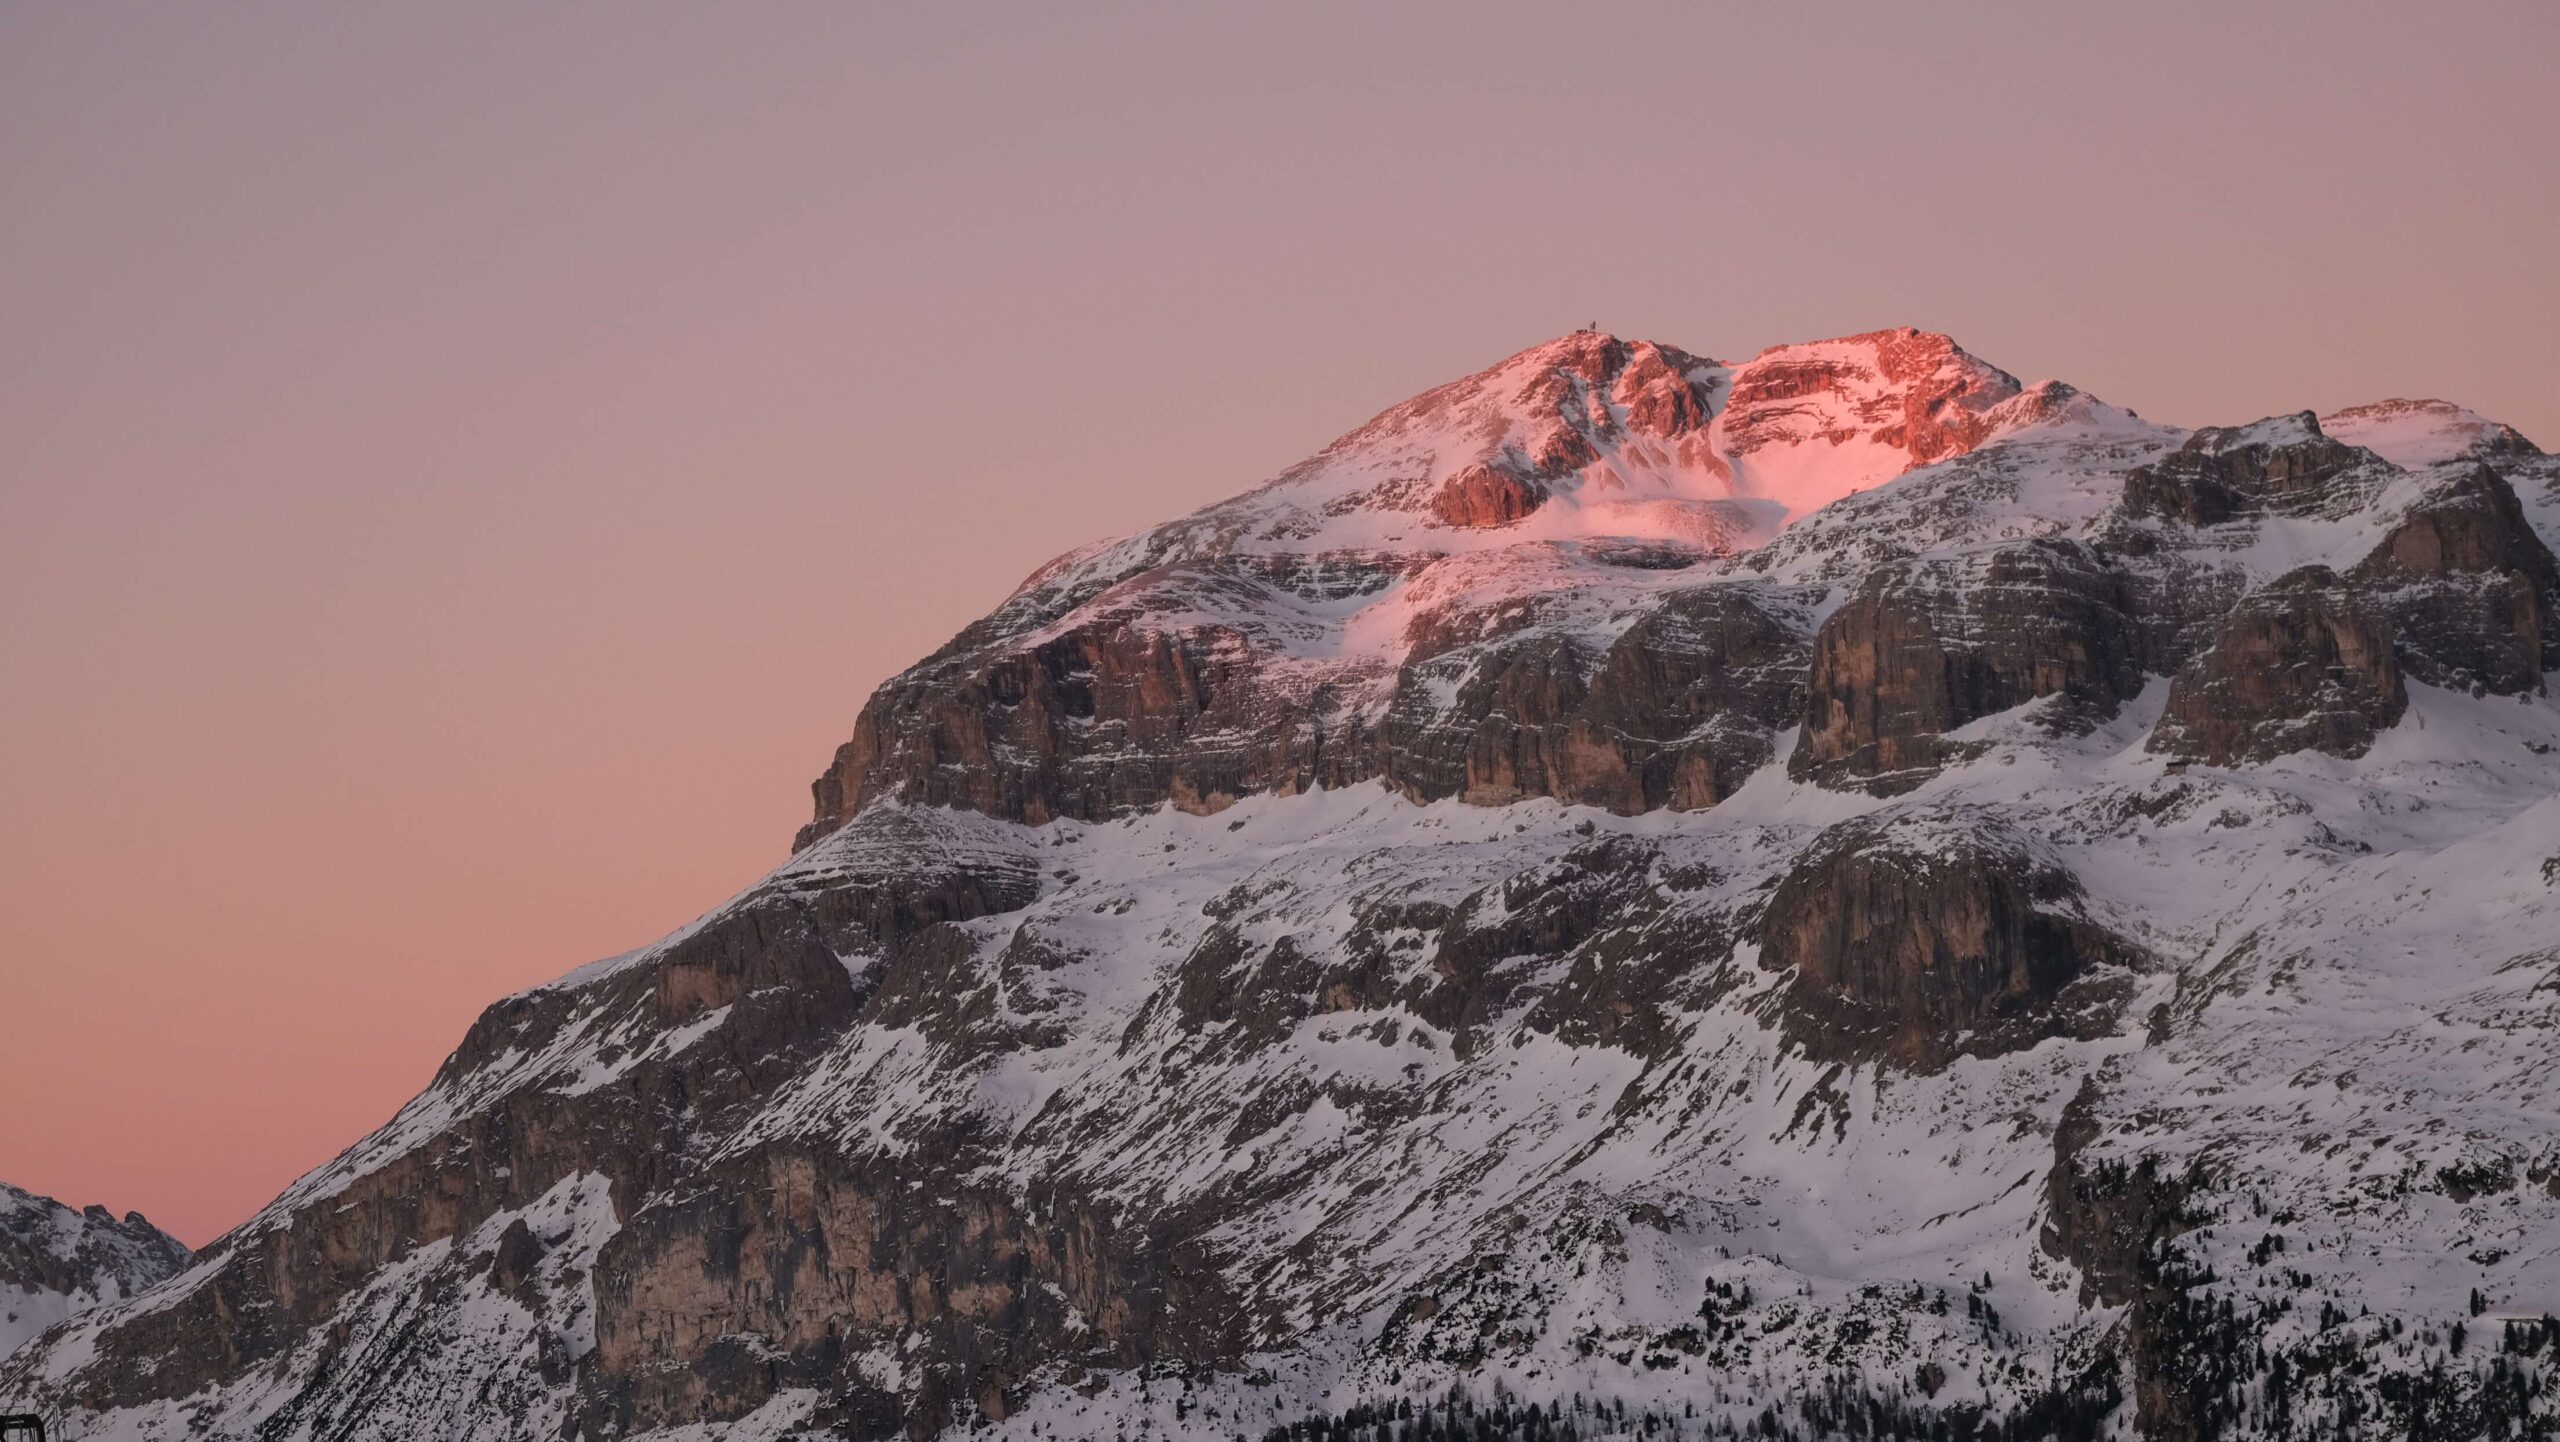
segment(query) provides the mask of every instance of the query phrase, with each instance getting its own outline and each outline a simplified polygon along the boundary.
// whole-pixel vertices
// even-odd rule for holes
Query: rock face
[[[2103,998],[2088,994],[2094,1016],[2062,1016],[2065,991],[2105,969],[2137,964],[2137,950],[2081,914],[2082,887],[2067,869],[1990,815],[1904,812],[1882,825],[1860,819],[1827,830],[1791,867],[1771,898],[1761,931],[1761,965],[1795,975],[1786,999],[1787,1034],[1811,1055],[1825,1060],[1887,1060],[1922,1069],[1939,1069],[1959,1055],[1996,1053],[2032,1044],[2076,1022],[2112,1029]]]
[[[1904,564],[1876,571],[1824,623],[1815,642],[1801,742],[1789,760],[1793,776],[1892,794],[1917,786],[1945,762],[1975,751],[1947,735],[1968,723],[2046,697],[2062,697],[2064,723],[2104,718],[2141,689],[2145,648],[2129,580],[2078,545],[2044,541],[1952,561]]]
[[[1720,586],[1672,596],[1620,635],[1596,638],[1547,623],[1537,599],[1489,611],[1422,612],[1405,631],[1406,661],[1389,673],[1314,680],[1284,658],[1258,657],[1240,632],[1209,627],[1179,636],[1115,624],[1065,634],[954,683],[951,671],[899,678],[874,701],[817,791],[821,818],[800,834],[803,846],[825,835],[844,805],[841,776],[856,773],[855,796],[878,790],[929,804],[957,805],[1036,824],[1059,816],[1094,821],[1158,803],[1214,813],[1241,795],[1383,779],[1421,800],[1457,795],[1492,803],[1540,794],[1624,811],[1711,804],[1772,754],[1771,737],[1794,720],[1804,644],[1793,611]],[[1576,558],[1586,566],[1650,570],[1648,553]],[[1349,693],[1362,689],[1388,699],[1373,715],[1349,709]],[[1696,564],[1693,551],[1659,553],[1674,567]]]
[[[2338,482],[2364,460],[2359,449],[2328,437],[2313,414],[2304,413],[2241,427],[2214,427],[2198,431],[2174,454],[2126,475],[2123,503],[2128,515],[2160,517],[2192,526],[2216,525],[2245,515],[2310,516],[2322,513],[2340,501]]]
[[[1336,782],[1375,773],[1418,801],[1456,796],[1475,804],[1499,804],[1540,795],[1632,814],[1663,807],[1700,810],[1729,794],[1772,756],[1773,738],[1795,718],[1806,646],[1793,612],[1728,586],[1666,592],[1660,604],[1595,656],[1577,638],[1541,630],[1504,643],[1458,649],[1408,664],[1376,732],[1373,764],[1338,763],[1325,771]]]
[[[2409,705],[2388,623],[2379,610],[2326,567],[2312,566],[2288,574],[2242,600],[2221,624],[2211,645],[2182,665],[2170,690],[2167,710],[2151,739],[2151,750],[2220,766],[2259,762],[2306,749],[2351,759],[2368,751],[2379,733],[2397,723]]]
[[[89,1439],[675,1439],[1263,1436],[1357,1400],[1492,1395],[1677,1419],[1689,1437],[1815,1425],[1841,1435],[2230,1437],[2528,1435],[2560,1329],[2450,1343],[2451,1324],[2560,1297],[2560,1117],[2551,1101],[2560,712],[2547,695],[2560,463],[2466,411],[2384,407],[2188,433],[2050,381],[2027,388],[1937,336],[1890,330],[1725,361],[1584,332],[1401,404],[1256,491],[1060,560],[865,705],[787,862],[676,935],[489,1007],[417,1100],[157,1288],[100,1301],[0,1365],[0,1402],[49,1408]]]
[[[1446,480],[1432,496],[1431,511],[1443,524],[1455,527],[1490,528],[1506,526],[1523,519],[1545,501],[1548,492],[1536,482],[1481,463],[1464,470]]]
[[[2554,625],[2555,607],[2560,607],[2560,565],[2529,523],[2512,488],[2494,470],[2478,465],[2438,489],[2410,511],[2350,573],[2356,581],[2377,591],[2398,639],[2409,674],[2430,684],[2509,694],[2541,691],[2545,672],[2560,667],[2560,628]]]
[[[1814,346],[1779,348],[1739,372],[1732,383],[1726,434],[1740,455],[1799,441],[1810,432],[1836,445],[1862,439],[1898,450],[1922,465],[1968,451],[1995,432],[1989,412],[2021,391],[2016,379],[1967,355],[1947,337],[1907,329],[1875,332]]]
[[[1210,1361],[1241,1354],[1244,1318],[1196,1242],[1129,1232],[1077,1195],[1046,1193],[1025,1201],[908,1163],[856,1174],[794,1148],[772,1148],[701,1180],[704,1184],[620,1235],[602,1258],[597,1283],[596,1348],[585,1377],[587,1425],[607,1433],[747,1413],[780,1388],[835,1383],[845,1370],[847,1339],[875,1334],[935,1335],[964,1362],[910,1399],[853,1397],[852,1410],[879,1413],[879,1424],[848,1431],[892,1434],[909,1418],[946,1419],[965,1408],[996,1418],[1046,1359],[1070,1350],[1104,1366]],[[682,1369],[662,1365],[670,1356],[690,1359]]]
[[[0,1358],[5,1358],[53,1324],[94,1307],[135,1296],[183,1269],[192,1255],[187,1248],[132,1211],[119,1220],[101,1205],[77,1211],[51,1199],[0,1183]]]

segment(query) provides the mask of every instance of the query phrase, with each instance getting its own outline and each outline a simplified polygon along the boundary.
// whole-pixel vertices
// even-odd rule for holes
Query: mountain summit
[[[1556,339],[1390,409],[1256,491],[1150,534],[1156,545],[1270,554],[1401,548],[1453,551],[1537,540],[1611,535],[1732,547],[1761,541],[1788,521],[1912,467],[1970,449],[2018,418],[1997,410],[2021,391],[2014,378],[1971,357],[1945,337],[1905,329],[1772,349],[1745,363],[1707,361],[1670,347],[1585,331]]]
[[[119,1220],[100,1205],[77,1211],[54,1200],[0,1182],[0,1360],[55,1323],[90,1308],[135,1296],[184,1268],[191,1256],[187,1248],[133,1212]]]
[[[65,1321],[0,1368],[0,1387],[100,1438],[1325,1437],[2098,1437],[2550,1436],[2560,1342],[2560,841],[2560,461],[2459,406],[2418,400],[2188,429],[2149,422],[2057,381],[2025,386],[1940,336],[1890,330],[1722,361],[1585,331],[1402,403],[1258,488],[1141,534],[1074,551],[873,695],[823,774],[789,860],[674,936],[490,1006],[418,1099],[156,1289]]]
[[[817,789],[817,815],[799,841],[812,842],[883,792],[1033,821],[1104,818],[1133,803],[1212,811],[1238,795],[1383,776],[1418,800],[1453,794],[1492,803],[1536,792],[1628,811],[1712,802],[1769,756],[1768,733],[1792,718],[1783,681],[1758,689],[1735,722],[1705,737],[1663,696],[1604,693],[1584,730],[1486,751],[1450,727],[1506,700],[1458,691],[1500,681],[1473,661],[1495,643],[1512,652],[1544,636],[1556,690],[1534,704],[1574,711],[1593,701],[1578,673],[1644,599],[1686,587],[1688,568],[1755,549],[1804,514],[2000,436],[2084,437],[2092,422],[2123,444],[2163,443],[2171,435],[2049,384],[2030,392],[1942,336],[1904,329],[1781,348],[1732,364],[1589,331],[1561,337],[1392,408],[1261,487],[1141,534],[1071,553],[1039,571],[995,613],[877,692]],[[1792,597],[1730,588],[1686,596],[1658,624],[1711,624],[1720,653],[1695,659],[1737,683],[1777,658]]]
[[[1712,362],[1664,345],[1587,331],[1561,337],[1395,406],[1258,488],[1136,537],[1070,554],[1034,576],[1026,591],[1151,563],[1234,555],[1443,554],[1508,547],[1524,541],[1612,537],[1733,551],[1759,544],[1795,518],[1924,463],[1958,454],[2035,417],[2014,378],[1969,356],[1946,337],[1904,329],[1771,349],[1746,362]]]

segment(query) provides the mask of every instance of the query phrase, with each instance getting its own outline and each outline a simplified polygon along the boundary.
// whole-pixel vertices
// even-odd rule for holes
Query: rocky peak
[[[6,1184],[0,1184],[0,1357],[4,1357],[50,1325],[97,1306],[137,1295],[184,1268],[193,1254],[185,1246],[153,1226],[137,1211],[118,1218],[105,1207],[94,1204],[80,1210]]]
[[[1905,329],[1771,348],[1744,362],[1715,362],[1668,345],[1587,331],[1556,338],[1390,408],[1260,488],[1151,533],[1153,557],[1246,552],[1447,551],[1594,535],[1679,539],[1722,549],[1752,544],[1830,501],[1983,443],[2001,426],[2000,405],[2022,394],[2017,379],[1974,358],[1944,336]],[[1130,555],[1128,542],[1096,556]]]
[[[1729,399],[1718,429],[1719,449],[1734,470],[1737,494],[1779,503],[1790,521],[1910,469],[1968,451],[1995,434],[1994,410],[2022,392],[2018,379],[1973,357],[1947,336],[1905,328],[1811,343],[1774,347],[1731,369]]]

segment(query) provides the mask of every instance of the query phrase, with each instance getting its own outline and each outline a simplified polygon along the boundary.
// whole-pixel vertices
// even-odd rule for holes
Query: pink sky
[[[816,774],[871,686],[981,613],[1045,557],[1247,486],[1399,398],[1586,321],[1714,354],[1905,323],[1949,331],[1987,360],[2191,425],[2412,393],[2450,396],[2560,446],[2560,7],[2518,4],[1850,7],[1784,18],[1715,6],[1183,7],[732,7],[13,7],[0,14],[0,781],[0,1180],[152,1217],[201,1244],[399,1107],[489,1000],[682,923],[780,860]]]

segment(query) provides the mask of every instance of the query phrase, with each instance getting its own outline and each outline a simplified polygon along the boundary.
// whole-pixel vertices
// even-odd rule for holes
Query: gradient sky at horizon
[[[200,1245],[395,1111],[490,1000],[688,921],[781,859],[817,773],[871,687],[975,618],[1047,556],[1247,487],[1396,400],[1585,322],[1715,355],[1905,323],[1949,332],[1988,361],[2191,425],[2410,394],[2452,397],[2560,447],[2560,6],[2538,1],[2423,5],[1249,6],[0,7],[0,740],[0,1180],[151,1217]]]

